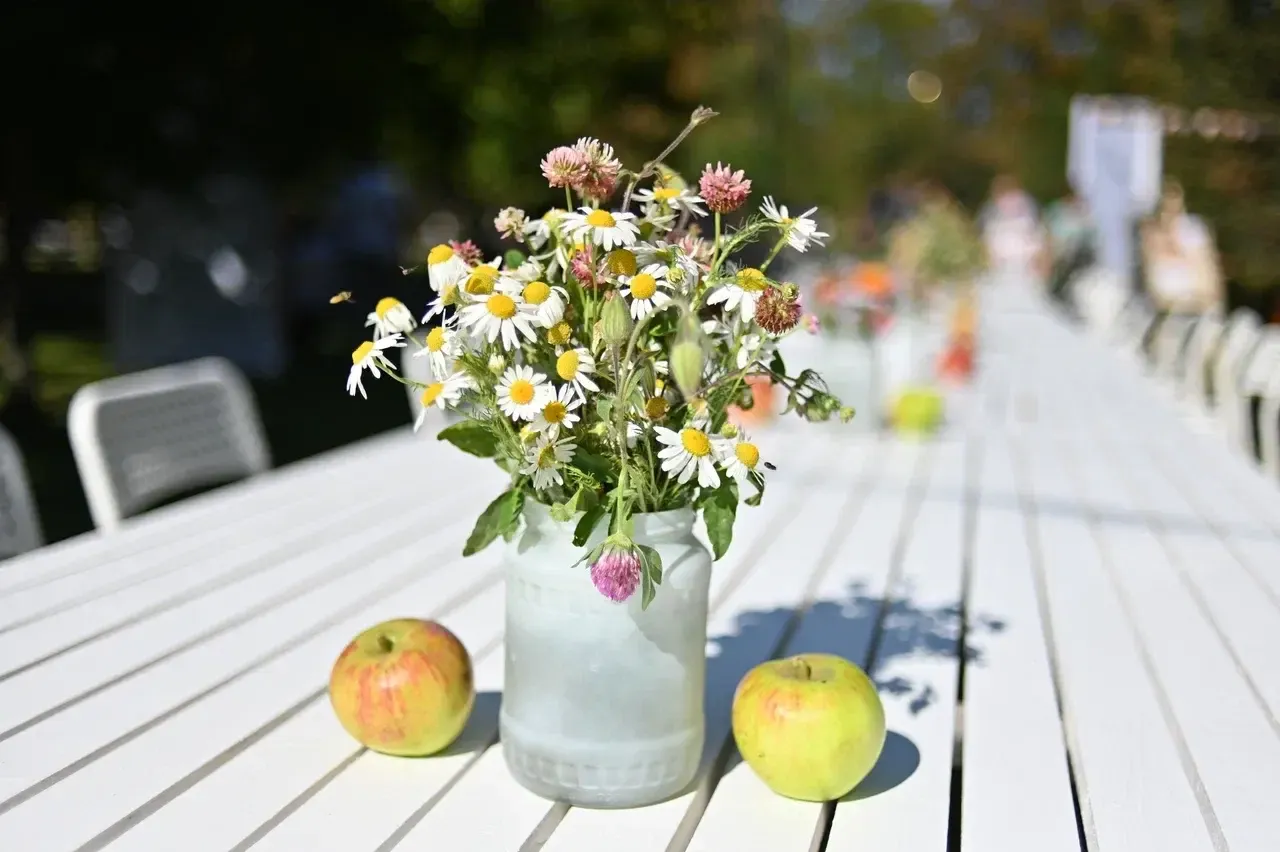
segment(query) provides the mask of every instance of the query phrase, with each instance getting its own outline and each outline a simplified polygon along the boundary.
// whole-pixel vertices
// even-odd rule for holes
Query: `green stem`
[[[567,207],[565,212],[573,212],[574,208],[571,188],[569,186],[565,186],[565,194]]]
[[[783,234],[761,266],[759,271],[764,272],[775,258],[786,243],[787,239],[787,234],[785,230]]]

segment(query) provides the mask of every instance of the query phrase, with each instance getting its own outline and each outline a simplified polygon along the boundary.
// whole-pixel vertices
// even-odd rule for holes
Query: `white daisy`
[[[551,237],[553,231],[564,211],[557,208],[553,208],[545,213],[542,217],[528,220],[524,227],[527,242],[534,251],[540,251]]]
[[[725,313],[730,314],[737,308],[744,322],[754,317],[757,299],[769,286],[767,278],[759,269],[748,267],[737,271],[733,279],[720,285],[706,299],[707,305],[723,304]]]
[[[422,318],[422,323],[427,324],[435,315],[443,315],[445,308],[458,305],[459,286],[456,282],[445,286],[436,298],[428,303],[428,309]],[[453,326],[457,320],[457,313],[441,320],[447,326]]]
[[[575,412],[582,404],[582,398],[576,394],[573,387],[567,384],[561,386],[555,396],[548,399],[532,423],[533,432],[546,433],[553,438],[557,436],[561,428],[570,429],[581,419]]]
[[[642,268],[638,274],[620,279],[620,286],[629,298],[631,316],[638,321],[671,302],[671,297],[661,289],[671,287],[667,279],[668,267],[658,264],[651,264]]]
[[[654,430],[657,441],[665,446],[658,454],[663,471],[677,478],[679,484],[687,483],[696,473],[698,485],[704,488],[717,488],[721,480],[716,469],[711,438],[701,429],[688,426],[678,432],[661,426],[654,426]]]
[[[635,214],[627,212],[611,212],[606,210],[584,207],[578,212],[566,214],[564,218],[564,230],[576,242],[589,242],[601,246],[607,251],[617,246],[628,246],[637,241],[639,232],[635,220]]]
[[[423,346],[412,357],[428,357],[432,373],[437,379],[442,379],[451,373],[451,368],[461,349],[461,341],[456,331],[445,327],[435,327],[430,330],[426,336]]]
[[[648,204],[643,207],[643,222],[650,224],[655,232],[667,233],[675,228],[677,221],[676,213],[667,208],[654,204]]]
[[[566,277],[569,273],[573,257],[579,253],[586,251],[586,243],[579,241],[563,241],[558,243],[554,253],[547,267],[547,278],[555,278],[558,271]]]
[[[673,187],[658,187],[656,188],[645,188],[636,192],[635,196],[641,203],[662,205],[680,213],[687,212],[697,216],[706,216],[708,212],[699,205],[706,203],[700,196],[686,189],[677,189]]]
[[[521,304],[516,297],[500,292],[485,297],[464,308],[461,313],[461,323],[474,334],[492,343],[501,337],[503,348],[510,350],[519,347],[518,333],[533,343],[536,338],[529,316],[521,310]]]
[[[382,369],[394,372],[394,367],[385,354],[387,350],[405,346],[401,334],[393,333],[373,341],[366,341],[354,350],[351,357],[352,365],[346,385],[348,393],[353,396],[358,392],[363,397],[367,399],[367,394],[362,383],[363,372],[367,369],[375,379],[380,378]]]
[[[641,267],[657,263],[668,267],[667,279],[673,287],[684,293],[691,292],[699,280],[702,271],[695,260],[678,245],[669,243],[663,240],[658,240],[652,243],[639,243],[634,249]]]
[[[516,421],[532,421],[554,393],[545,376],[527,366],[517,365],[506,370],[496,388],[498,404],[504,414]]]
[[[628,449],[634,449],[639,439],[644,433],[644,427],[637,423],[632,421],[628,421],[626,429],[626,440]]]
[[[796,217],[791,217],[786,206],[775,206],[773,197],[766,197],[760,208],[765,217],[776,223],[786,236],[788,245],[800,252],[805,252],[810,244],[821,246],[828,234],[817,230],[816,222],[812,217],[818,207],[813,207]]]
[[[561,321],[564,317],[568,296],[567,291],[561,286],[548,284],[540,280],[533,280],[521,286],[517,281],[510,281],[511,285],[517,288],[520,294],[523,310],[534,318],[536,325],[543,328],[551,328]]]
[[[365,327],[373,326],[375,339],[383,337],[393,333],[408,334],[414,330],[416,323],[412,314],[406,306],[396,298],[386,297],[376,303],[374,311],[367,316]]]
[[[572,460],[577,445],[571,440],[558,441],[549,435],[542,435],[527,452],[526,465],[520,469],[521,474],[532,475],[534,488],[538,490],[542,490],[564,483],[559,469]]]
[[[598,391],[598,387],[591,377],[595,371],[595,361],[589,350],[583,347],[563,351],[558,357],[556,363],[556,372],[561,380],[573,386],[579,397],[585,400],[587,390]]]
[[[767,338],[761,335],[752,333],[744,335],[741,339],[738,347],[736,360],[738,369],[743,370],[752,365],[763,362],[770,355]]]
[[[419,394],[420,410],[413,427],[415,432],[419,430],[425,421],[428,410],[433,406],[441,410],[456,405],[464,391],[475,387],[473,380],[463,372],[457,372],[442,380],[427,385]]]
[[[718,438],[714,440],[714,452],[719,462],[729,476],[740,482],[747,479],[749,474],[756,471],[760,461],[760,452],[758,447],[750,441],[745,432],[739,431],[734,438]]]
[[[439,244],[431,249],[427,258],[427,266],[429,282],[433,290],[438,293],[442,293],[448,286],[456,284],[467,276],[469,268],[464,260],[447,244]]]
[[[493,294],[497,288],[501,273],[502,258],[498,257],[491,261],[472,267],[461,283],[461,290],[462,298],[470,297],[474,300]]]
[[[543,279],[542,267],[536,260],[528,259],[522,263],[515,270],[508,273],[509,278],[521,284],[527,284],[533,281]]]

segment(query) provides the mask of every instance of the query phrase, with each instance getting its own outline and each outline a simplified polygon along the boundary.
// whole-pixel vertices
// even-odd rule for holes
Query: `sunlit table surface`
[[[743,508],[734,546],[713,575],[704,771],[694,789],[656,806],[615,812],[569,808],[526,793],[507,774],[495,736],[502,684],[502,582],[496,549],[466,561],[458,555],[472,520],[503,484],[500,472],[425,437],[399,431],[143,517],[112,537],[85,536],[0,565],[0,851],[90,850],[348,852],[421,850],[506,852],[871,850],[997,852],[1275,852],[1280,843],[1280,491],[1218,445],[1189,434],[1136,369],[1069,328],[1031,294],[1003,284],[984,293],[980,376],[952,397],[949,427],[935,441],[917,442],[786,421],[759,436],[777,470],[762,508]],[[736,757],[727,725],[732,691],[743,672],[768,657],[818,649],[840,654],[869,668],[882,690],[890,732],[880,764],[846,801],[811,805],[774,797]],[[330,663],[349,638],[378,621],[407,614],[443,620],[473,651],[480,699],[466,733],[445,755],[414,761],[362,751],[339,727],[324,695]]]

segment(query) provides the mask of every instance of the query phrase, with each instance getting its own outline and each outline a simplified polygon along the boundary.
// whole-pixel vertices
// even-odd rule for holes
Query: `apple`
[[[764,662],[747,673],[736,689],[732,707],[732,728],[737,747],[747,765],[777,794],[802,801],[823,802],[838,799],[849,793],[868,775],[878,759],[886,739],[885,713],[873,682],[857,665],[835,655],[815,653]]]
[[[407,618],[386,621],[359,634],[339,655],[331,671],[329,686],[330,701],[343,728],[363,745],[375,751],[395,756],[424,756],[440,751],[452,743],[464,729],[475,700],[472,664],[466,648],[452,632],[436,622]]]
[[[936,389],[925,387],[907,388],[897,396],[891,407],[891,422],[898,432],[929,433],[935,430],[942,420],[944,403],[942,395]]]

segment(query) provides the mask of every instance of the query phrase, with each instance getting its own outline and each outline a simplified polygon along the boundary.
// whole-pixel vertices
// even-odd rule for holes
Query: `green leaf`
[[[463,549],[463,556],[470,556],[483,550],[499,536],[509,539],[517,529],[524,500],[524,492],[512,488],[495,498],[482,513],[478,519]]]
[[[645,545],[636,545],[636,552],[641,564],[641,581],[642,599],[641,604],[642,610],[647,608],[656,595],[656,587],[661,584],[663,567],[660,554],[653,548]]]
[[[609,422],[613,402],[611,397],[602,396],[597,399],[596,408],[597,414],[602,421]]]
[[[574,462],[581,470],[592,475],[599,481],[604,482],[611,478],[614,472],[609,460],[593,453],[580,446],[575,450]]]
[[[709,539],[712,545],[715,560],[722,558],[731,544],[738,500],[735,483],[726,476],[717,489],[702,492],[699,499]]]
[[[782,357],[779,351],[775,350],[769,365],[769,369],[777,376],[786,376],[786,368]]]
[[[492,458],[497,454],[498,446],[497,438],[487,424],[474,420],[465,420],[442,429],[438,434],[438,440],[448,441],[465,452],[483,458]]]
[[[749,497],[744,502],[750,506],[759,506],[763,497],[765,489],[765,478],[759,473],[753,470],[748,477],[757,490],[756,493]]]
[[[576,547],[584,546],[599,523],[606,514],[605,506],[600,505],[592,507],[585,512],[575,528],[573,543]]]
[[[552,506],[550,512],[552,519],[561,522],[566,522],[579,512],[583,510],[588,499],[594,498],[594,493],[580,485],[569,500],[564,504],[557,503]]]

